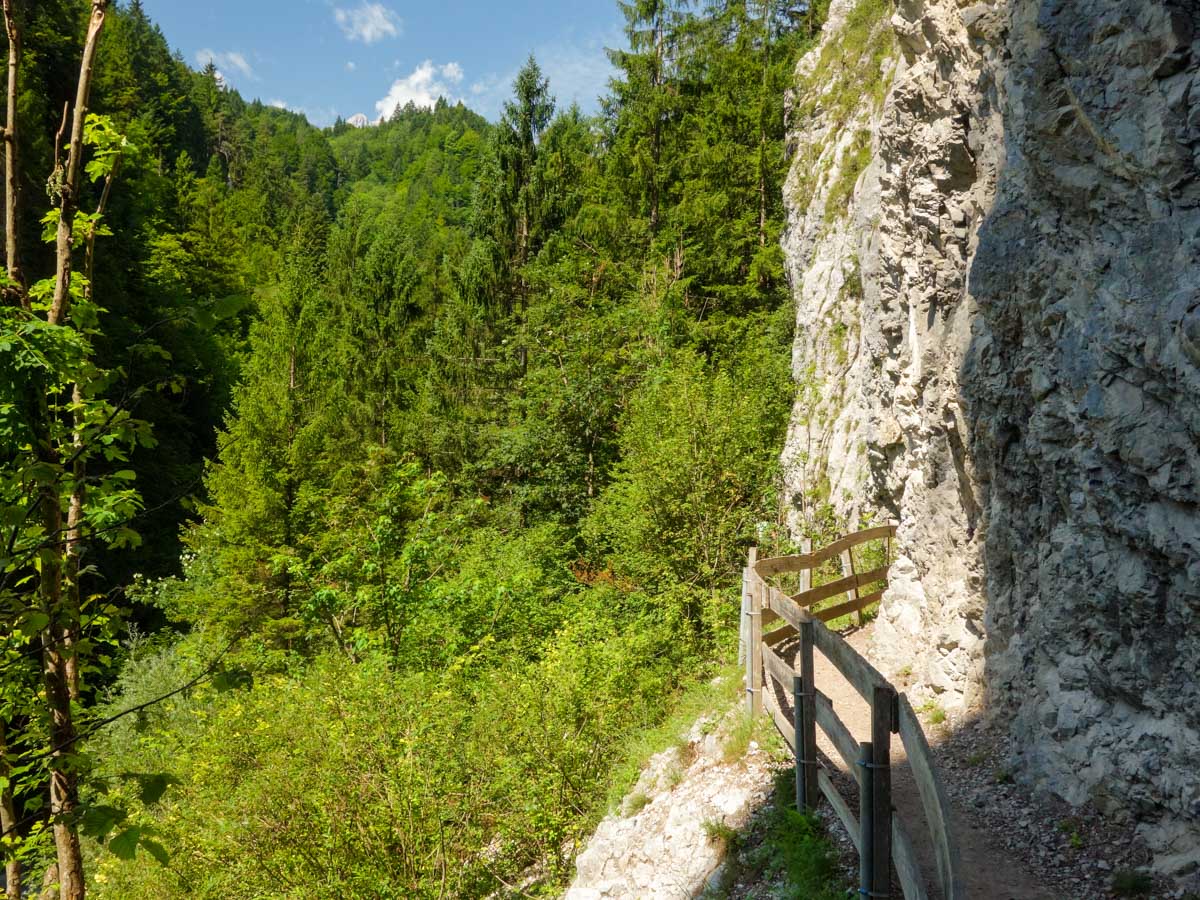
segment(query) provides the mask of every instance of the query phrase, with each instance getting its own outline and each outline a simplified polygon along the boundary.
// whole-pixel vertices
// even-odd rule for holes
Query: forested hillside
[[[9,239],[0,336],[0,526],[0,775],[8,878],[36,886],[57,859],[66,896],[157,898],[483,896],[538,872],[526,892],[551,891],[566,877],[578,839],[603,810],[635,735],[667,715],[679,693],[723,664],[736,620],[738,576],[747,545],[776,533],[779,452],[790,407],[791,313],[781,254],[784,90],[797,54],[819,29],[821,10],[776,1],[715,0],[702,8],[657,0],[623,3],[628,46],[611,52],[617,73],[598,117],[556,106],[553,88],[531,56],[494,124],[461,105],[409,106],[371,127],[316,129],[297,114],[242,100],[215,72],[189,70],[135,1],[5,3],[11,65]],[[98,48],[77,151],[69,119],[88,46]]]

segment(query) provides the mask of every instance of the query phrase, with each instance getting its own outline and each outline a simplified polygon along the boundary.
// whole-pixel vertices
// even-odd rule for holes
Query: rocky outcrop
[[[752,742],[745,756],[726,761],[727,729],[736,727],[743,714],[739,706],[720,723],[708,716],[697,721],[680,744],[653,756],[619,810],[603,819],[576,861],[577,875],[563,900],[685,900],[698,894],[715,874],[724,859],[723,829],[737,830],[744,825],[753,810],[762,804],[772,789],[774,770],[768,755]]]
[[[1001,0],[975,4],[945,0],[836,0],[822,44],[802,60],[790,104],[793,155],[785,249],[797,304],[796,377],[800,387],[784,462],[797,531],[829,517],[853,525],[872,514],[898,519],[897,557],[876,632],[875,655],[886,668],[909,667],[944,707],[978,708],[1008,724],[1021,749],[1016,772],[1072,802],[1091,800],[1111,814],[1138,818],[1163,870],[1200,867],[1200,203],[1200,7],[1185,0]]]

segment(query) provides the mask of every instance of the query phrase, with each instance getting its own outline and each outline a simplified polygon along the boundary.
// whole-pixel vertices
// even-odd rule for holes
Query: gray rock
[[[1135,816],[1162,872],[1200,870],[1200,232],[1200,7],[1182,0],[998,0],[990,3],[902,0],[880,27],[896,34],[883,103],[866,96],[847,118],[833,119],[836,72],[820,72],[820,59],[854,3],[835,0],[833,21],[820,46],[801,61],[791,105],[793,168],[785,190],[789,221],[783,242],[798,311],[793,367],[800,385],[783,460],[795,529],[827,501],[842,520],[856,525],[868,511],[899,521],[892,583],[876,627],[875,656],[891,674],[906,666],[948,712],[977,707],[1009,724],[1015,775],[1072,803],[1092,802],[1113,817]],[[841,178],[853,135],[869,131],[873,161],[856,178],[846,213],[830,216],[827,200]]]

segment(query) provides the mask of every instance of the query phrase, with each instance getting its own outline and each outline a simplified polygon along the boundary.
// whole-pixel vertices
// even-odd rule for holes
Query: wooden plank
[[[818,691],[815,706],[815,715],[816,723],[828,737],[847,767],[850,774],[854,776],[856,781],[860,780],[861,774],[856,764],[859,747],[858,743],[849,730],[837,716],[828,697]]]
[[[818,781],[819,789],[829,801],[831,806],[845,827],[856,849],[860,850],[860,836],[858,823],[849,806],[840,794],[830,778],[822,769],[818,774]]]
[[[896,525],[890,524],[865,529],[837,540],[814,552],[770,558],[758,561],[755,565],[756,571],[760,577],[765,578],[775,575],[801,571],[814,568],[826,561],[840,556],[843,550],[873,540],[888,538],[895,534]]]
[[[762,656],[766,670],[780,685],[785,691],[791,689],[792,679],[795,674],[791,666],[786,663],[765,641],[762,647]]]
[[[775,700],[774,691],[768,690],[766,694],[766,700],[765,705],[777,729],[787,744],[794,756],[796,755],[794,736],[794,726],[787,720],[786,716],[779,708]]]
[[[816,645],[821,651],[868,702],[872,702],[875,685],[888,685],[887,680],[838,635],[828,629],[822,624],[817,624],[815,631]]]
[[[764,644],[773,647],[795,637],[799,633],[793,626],[785,624],[785,625],[770,632],[765,633],[763,639]]]
[[[855,611],[865,609],[875,603],[880,602],[887,587],[861,596],[857,599],[838,604],[811,613],[816,619],[822,622],[828,622]]]
[[[905,900],[930,900],[912,841],[899,817],[892,815],[892,851],[893,861]]]
[[[765,607],[761,610],[762,614],[762,623],[764,627],[780,620],[782,618],[771,609]]]
[[[950,823],[950,807],[947,795],[932,761],[932,756],[926,737],[906,695],[902,694],[898,697],[899,732],[922,802],[936,855],[939,885],[946,900],[965,900],[967,894],[961,875],[961,865],[957,842]]]
[[[772,587],[768,587],[767,597],[769,607],[778,614],[790,625],[799,632],[803,622],[811,620],[812,616],[781,591]]]
[[[890,747],[897,693],[890,685],[875,686],[872,704],[871,728],[873,751],[873,766],[869,773],[874,786],[871,792],[873,810],[871,821],[873,854],[871,880],[871,889],[874,894],[886,896],[890,891],[892,862],[891,839],[893,813],[892,807],[891,760]]]
[[[849,601],[817,611],[813,612],[814,617],[823,622],[827,622],[849,613],[864,609],[868,606],[879,601],[886,589],[882,589]]]
[[[878,581],[886,581],[889,567],[885,565],[864,573],[847,576],[810,589],[791,596],[793,600],[802,607],[809,607],[815,603]]]

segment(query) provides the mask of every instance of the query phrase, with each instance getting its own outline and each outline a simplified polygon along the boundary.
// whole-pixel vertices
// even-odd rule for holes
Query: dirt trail
[[[953,812],[968,896],[972,900],[1061,900],[1062,893],[1044,884],[1024,862],[1005,847],[1000,835],[972,826],[972,816],[952,801]],[[894,807],[915,843],[923,873],[936,881],[936,867],[918,790],[905,758],[903,747],[897,737],[892,744]],[[819,651],[815,656],[815,680],[817,688],[829,698],[838,716],[858,741],[870,741],[870,708],[855,689]],[[818,728],[818,748],[840,773],[839,788],[846,792],[852,776],[846,769],[834,747]],[[846,636],[849,643],[866,657],[869,630],[862,629]],[[789,662],[796,649],[790,642],[779,649]],[[776,697],[791,718],[790,698],[783,697],[777,690]],[[941,897],[935,882],[926,885],[931,897]],[[848,795],[853,809],[857,807],[852,795]]]

